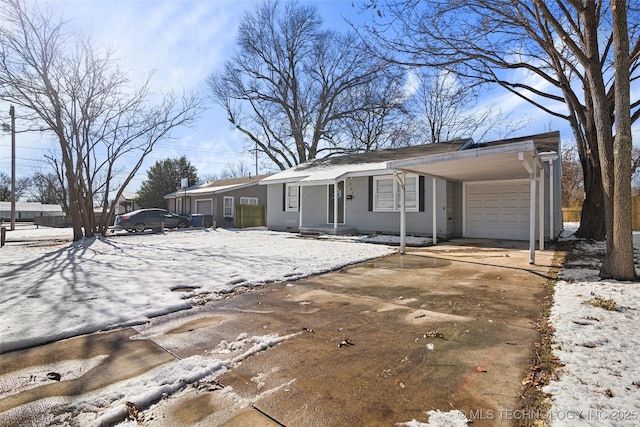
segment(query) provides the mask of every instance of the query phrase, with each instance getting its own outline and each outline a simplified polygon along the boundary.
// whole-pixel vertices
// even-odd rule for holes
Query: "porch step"
[[[350,227],[339,227],[336,229],[331,226],[312,226],[308,227],[300,227],[299,232],[302,235],[319,235],[323,234],[334,235],[343,235],[358,234],[356,228]]]

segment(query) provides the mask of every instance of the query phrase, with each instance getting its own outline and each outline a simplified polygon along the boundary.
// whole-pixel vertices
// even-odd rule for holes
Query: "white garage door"
[[[201,200],[196,200],[195,204],[196,212],[194,213],[198,214],[211,215],[213,211],[213,200],[209,199],[205,199]]]
[[[504,183],[482,183],[466,184],[466,236],[472,238],[490,238],[516,240],[529,240],[529,227],[530,185],[529,180]]]

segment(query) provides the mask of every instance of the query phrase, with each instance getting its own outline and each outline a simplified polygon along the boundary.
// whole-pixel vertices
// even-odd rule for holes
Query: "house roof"
[[[330,183],[348,176],[366,176],[379,173],[390,172],[388,166],[390,161],[409,158],[424,155],[431,155],[458,151],[463,145],[473,143],[468,138],[450,142],[433,144],[427,144],[355,154],[318,159],[303,163],[290,169],[275,174],[262,180],[261,184],[272,184],[292,182],[296,182],[300,185],[318,185],[326,183]]]
[[[136,199],[138,197],[137,193],[131,192],[123,192],[120,197],[121,200],[123,200],[127,201]]]
[[[23,212],[58,212],[63,213],[61,205],[57,204],[44,204],[37,202],[16,202],[15,207],[16,211]],[[0,211],[11,211],[11,202],[2,201],[0,204]]]
[[[293,182],[303,186],[329,184],[347,177],[364,176],[388,173],[399,170],[440,177],[455,181],[509,179],[530,177],[519,158],[519,152],[523,153],[531,165],[541,152],[557,152],[559,148],[559,131],[541,134],[482,143],[474,143],[470,138],[444,143],[430,144],[335,157],[307,162],[290,169],[275,174],[262,180],[261,184],[273,184]]]
[[[439,177],[456,181],[479,181],[502,180],[529,178],[529,172],[522,163],[524,159],[531,165],[535,163],[542,164],[539,160],[539,153],[557,153],[559,149],[559,131],[541,134],[502,140],[484,144],[473,144],[467,148],[453,153],[445,153],[428,156],[423,156],[390,162],[389,167],[395,169],[421,174]]]
[[[272,174],[264,174],[250,177],[245,177],[225,179],[210,181],[190,187],[184,190],[179,190],[175,192],[165,195],[164,198],[172,198],[184,196],[188,196],[202,194],[215,194],[235,190],[254,185],[257,185],[259,181],[270,176]]]

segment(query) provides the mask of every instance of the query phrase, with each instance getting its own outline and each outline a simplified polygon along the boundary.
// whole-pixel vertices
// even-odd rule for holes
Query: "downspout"
[[[556,196],[555,187],[555,176],[554,163],[558,158],[557,152],[549,152],[547,153],[542,153],[540,157],[544,161],[549,162],[549,218],[550,236],[550,240],[555,241],[557,236],[555,230],[555,200]]]
[[[400,200],[401,209],[400,216],[400,254],[404,255],[406,251],[406,213],[405,194],[406,190],[405,181],[405,175],[403,171],[402,178],[399,177],[397,172],[394,172],[394,177],[400,186],[401,187]]]
[[[523,152],[518,152],[518,158],[529,174],[530,178],[530,222],[529,245],[530,255],[529,264],[535,264],[535,235],[536,193],[536,168],[532,167],[526,160]]]

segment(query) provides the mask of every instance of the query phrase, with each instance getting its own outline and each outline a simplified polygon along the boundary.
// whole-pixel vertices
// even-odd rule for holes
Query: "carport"
[[[395,177],[403,191],[404,201],[404,177],[408,172],[463,183],[463,235],[467,237],[470,219],[467,203],[467,194],[470,184],[485,186],[493,184],[505,185],[516,180],[529,179],[529,197],[528,234],[530,258],[529,262],[534,265],[535,261],[536,226],[538,230],[539,249],[544,251],[545,229],[545,217],[549,222],[549,235],[551,239],[555,238],[557,226],[554,213],[560,206],[555,202],[559,196],[559,180],[561,175],[560,165],[554,165],[558,158],[557,151],[539,152],[534,141],[521,141],[519,142],[488,146],[477,145],[473,148],[463,150],[388,162],[388,167],[394,170]],[[406,208],[401,202],[400,220],[401,253],[405,254],[406,240]],[[433,242],[437,243],[436,223],[438,214],[436,207],[436,186],[434,181],[433,191],[432,216],[434,224]],[[546,187],[548,190],[548,206],[544,206]],[[548,186],[544,181],[549,179]]]

